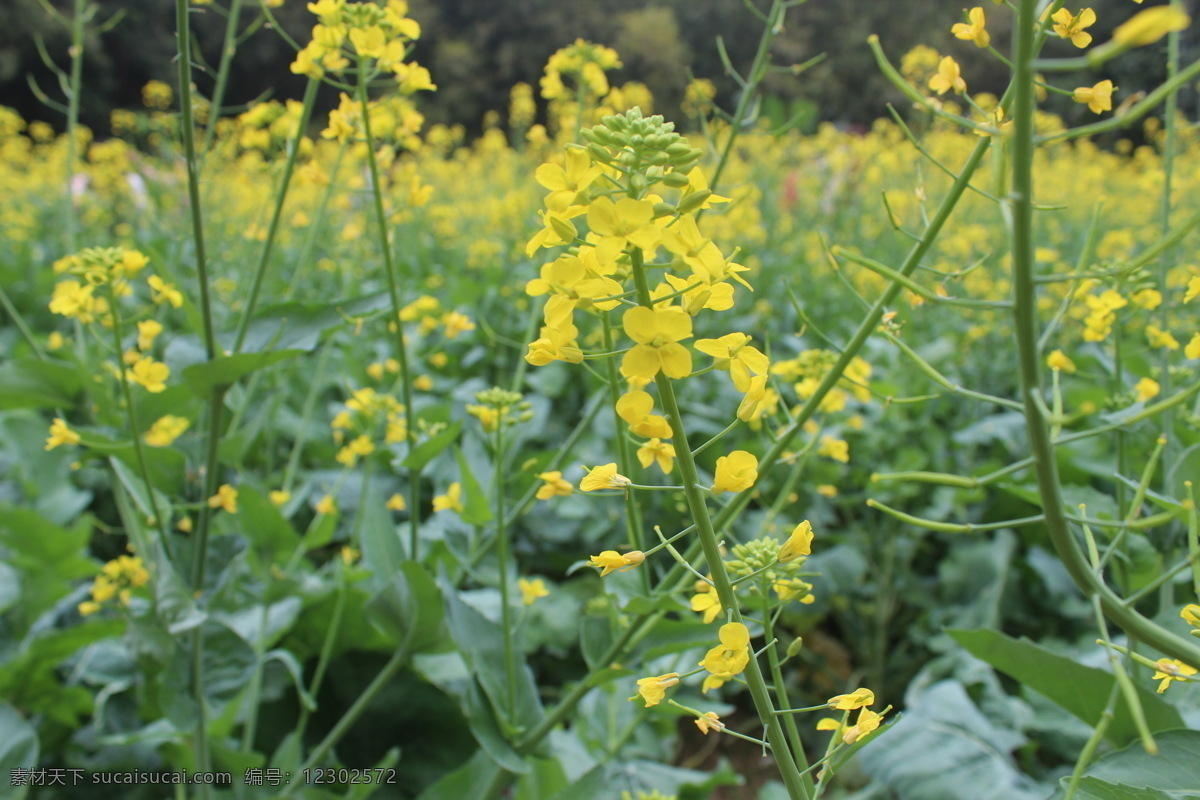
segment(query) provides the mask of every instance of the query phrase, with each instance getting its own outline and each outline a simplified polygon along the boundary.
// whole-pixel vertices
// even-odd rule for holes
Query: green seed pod
[[[675,188],[682,188],[688,185],[689,181],[687,175],[681,172],[673,171],[665,174],[661,177],[662,182],[668,186]]]
[[[689,194],[682,198],[679,204],[679,209],[681,213],[688,213],[700,207],[713,193],[708,190],[701,190]]]
[[[786,652],[787,657],[790,658],[795,657],[799,653],[803,646],[803,641],[802,637],[796,637],[788,646]]]

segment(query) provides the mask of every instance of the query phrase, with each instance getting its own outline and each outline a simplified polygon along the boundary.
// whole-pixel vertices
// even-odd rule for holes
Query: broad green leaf
[[[545,714],[531,669],[518,654],[516,668],[516,707],[509,714],[509,692],[505,668],[504,634],[498,625],[461,600],[455,588],[444,580],[439,583],[445,600],[446,619],[450,634],[471,671],[478,679],[494,708],[503,729],[506,720],[511,727],[527,731],[533,728]]]
[[[461,481],[465,496],[464,509],[461,516],[464,521],[473,525],[483,525],[492,520],[492,514],[487,498],[462,451],[459,447],[454,447],[454,453],[460,469]]]
[[[529,771],[530,766],[512,747],[502,733],[494,715],[493,706],[488,700],[478,680],[470,682],[462,706],[462,710],[467,719],[470,730],[481,747],[499,766],[512,773],[523,774]]]
[[[186,367],[183,371],[184,382],[198,397],[207,398],[245,376],[265,367],[305,353],[303,349],[281,349],[265,352],[251,352],[228,356],[222,356],[210,361]]]
[[[39,745],[37,732],[13,707],[0,701],[0,774],[10,781],[4,796],[12,800],[23,800],[28,794],[28,785],[18,785],[13,779],[13,773],[19,769],[32,770],[38,766],[39,756]]]
[[[461,420],[454,422],[434,436],[419,444],[411,450],[402,463],[403,467],[413,471],[419,471],[434,458],[457,440],[462,429],[462,423]]]
[[[403,649],[410,655],[437,647],[444,641],[443,628],[444,611],[441,594],[433,581],[418,562],[408,561],[402,564],[390,583],[383,586],[366,605],[367,616],[376,627],[390,637],[397,647]]]
[[[1114,681],[1112,674],[1103,670],[1082,665],[1066,657],[1052,653],[1026,639],[1016,640],[992,630],[948,630],[949,635],[973,655],[1045,696],[1089,725],[1096,725],[1100,720]],[[1154,693],[1138,686],[1139,695],[1151,732],[1183,726],[1178,710]],[[1138,735],[1126,705],[1122,700],[1117,706],[1105,736],[1114,744],[1123,745],[1137,740]]]
[[[570,783],[562,764],[557,758],[538,758],[529,760],[530,771],[519,778],[516,789],[515,800],[547,800]]]
[[[1024,745],[1025,738],[1015,731],[997,726],[980,712],[961,684],[950,679],[934,684],[911,700],[904,717],[892,726],[893,732],[872,742],[858,754],[866,772],[889,789],[891,796],[899,800],[1041,800],[1045,793],[1013,763],[1011,753]]]
[[[294,551],[300,539],[299,535],[279,510],[268,498],[252,487],[242,486],[239,490],[238,502],[239,506],[238,522],[241,530],[252,548],[262,553],[269,562],[286,557]]]
[[[710,773],[670,766],[649,761],[631,760],[622,762],[610,762],[599,764],[574,783],[553,796],[553,800],[613,800],[615,789],[625,790],[636,796],[638,792],[651,793],[656,791],[668,796],[697,798],[708,797],[717,786],[736,785],[740,782],[738,776],[727,766],[716,772]]]
[[[1188,730],[1171,730],[1154,735],[1159,752],[1154,755],[1148,754],[1140,743],[1135,742],[1116,752],[1105,755],[1086,769],[1075,798],[1085,800],[1176,800],[1200,798],[1200,731]],[[1052,800],[1062,800],[1069,780],[1064,778]]]
[[[48,361],[17,361],[0,365],[0,410],[19,408],[71,408],[82,386],[79,369]]]
[[[486,789],[502,770],[485,751],[479,749],[462,766],[443,777],[427,788],[419,795],[418,800],[463,800],[467,798],[484,797]]]

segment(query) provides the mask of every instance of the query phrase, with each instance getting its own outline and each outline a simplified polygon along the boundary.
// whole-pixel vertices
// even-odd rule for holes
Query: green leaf
[[[470,682],[462,706],[462,710],[467,719],[470,730],[481,747],[499,766],[512,773],[523,774],[529,771],[530,767],[523,757],[515,751],[502,734],[494,714],[493,707],[486,696],[478,680]]]
[[[369,485],[364,495],[364,505],[358,509],[361,527],[360,542],[362,553],[362,565],[371,571],[375,586],[384,586],[394,581],[399,572],[399,566],[405,559],[405,551],[392,516],[375,486]],[[432,589],[436,595],[436,586]]]
[[[485,791],[501,770],[494,760],[480,748],[464,764],[425,789],[419,796],[417,800],[460,800],[485,796]]]
[[[18,769],[33,769],[38,766],[39,756],[39,745],[36,731],[13,707],[0,701],[0,774],[11,780],[12,772]],[[15,786],[10,783],[5,797],[11,800],[22,800],[28,795],[28,786]]]
[[[670,766],[648,761],[632,760],[631,761],[602,763],[591,769],[573,784],[554,795],[553,800],[613,800],[615,787],[629,791],[635,796],[639,791],[648,794],[656,791],[669,796],[692,797],[707,797],[717,786],[738,784],[739,778],[727,767],[715,773],[710,773]]]
[[[887,788],[895,800],[1041,800],[1045,793],[1015,766],[1010,753],[1024,745],[1025,737],[1013,730],[997,726],[981,713],[962,685],[955,681],[945,680],[934,684],[910,700],[906,713],[892,728],[893,732],[872,742],[858,754],[864,770]]]
[[[434,436],[414,447],[403,461],[402,466],[413,471],[420,470],[439,454],[457,440],[462,428],[462,423],[460,419],[454,422]]]
[[[405,561],[391,582],[383,586],[366,605],[366,612],[369,620],[396,643],[398,647],[412,654],[436,648],[443,643],[443,621],[445,617],[441,594],[434,582],[418,562]]]
[[[1107,671],[1082,665],[1066,657],[1052,653],[1028,640],[1016,640],[992,630],[948,630],[948,634],[973,655],[1045,696],[1087,724],[1094,726],[1101,720],[1115,678]],[[1178,711],[1161,697],[1145,688],[1137,687],[1150,731],[1182,727],[1183,723]],[[1126,704],[1122,701],[1117,706],[1105,737],[1115,744],[1124,745],[1137,740],[1138,735]]]
[[[54,362],[32,361],[15,361],[0,366],[0,410],[19,408],[71,408],[82,387],[82,381],[78,369]]]
[[[210,361],[192,365],[183,370],[183,379],[186,384],[198,397],[207,398],[231,385],[243,377],[265,367],[305,353],[303,349],[282,349],[265,352],[250,352],[229,356],[222,356]]]
[[[445,603],[447,624],[451,635],[470,671],[479,681],[496,711],[502,727],[506,723],[514,729],[529,731],[544,717],[544,711],[532,672],[522,657],[517,657],[515,686],[516,690],[515,707],[509,716],[509,695],[505,664],[504,633],[498,625],[461,600],[455,588],[447,581],[440,582]]]
[[[1179,800],[1183,798],[1200,798],[1200,730],[1172,730],[1158,734],[1154,737],[1159,749],[1157,755],[1149,755],[1139,743],[1131,744],[1098,760],[1086,769],[1076,796],[1077,800]],[[1052,800],[1061,800],[1070,779],[1064,778]]]
[[[607,616],[600,616],[592,614],[585,614],[580,617],[579,624],[579,633],[581,649],[587,666],[592,670],[610,665],[600,663],[601,657],[605,655],[615,639],[612,629],[612,620]]]
[[[239,489],[238,501],[239,507],[238,521],[247,540],[253,548],[263,553],[269,562],[287,557],[294,551],[300,539],[299,535],[275,505],[265,496],[254,488],[242,485]]]
[[[460,516],[466,522],[473,525],[483,525],[492,520],[492,515],[486,496],[475,477],[460,447],[454,447],[454,453],[460,469],[461,480],[465,496],[464,509]]]

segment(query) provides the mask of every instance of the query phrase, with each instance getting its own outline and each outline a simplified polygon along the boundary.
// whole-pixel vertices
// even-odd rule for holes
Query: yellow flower
[[[1091,8],[1082,9],[1078,15],[1073,15],[1067,8],[1061,8],[1050,17],[1054,23],[1053,30],[1061,38],[1068,39],[1078,48],[1085,48],[1092,42],[1092,35],[1083,30],[1096,22],[1096,14]]]
[[[622,572],[634,568],[644,562],[645,556],[642,551],[631,551],[625,554],[621,554],[613,550],[606,550],[595,556],[590,556],[589,565],[602,570],[601,578],[612,572]]]
[[[630,426],[630,431],[636,435],[651,438],[668,439],[672,437],[672,431],[669,423],[664,417],[653,414],[654,402],[650,394],[641,390],[632,390],[619,398],[616,404],[616,412]]]
[[[406,510],[407,504],[405,499],[400,493],[394,493],[389,498],[386,503],[387,510],[398,512]]]
[[[287,503],[291,497],[291,492],[284,490],[273,490],[268,493],[268,497],[271,503],[276,507],[280,507]]]
[[[1148,341],[1150,347],[1156,348],[1161,347],[1172,351],[1179,349],[1179,343],[1169,331],[1165,331],[1154,325],[1147,325],[1146,330],[1146,334]]]
[[[1181,610],[1180,615],[1188,624],[1195,628],[1200,628],[1200,605],[1194,604],[1189,604]]]
[[[231,514],[236,514],[238,510],[237,504],[238,492],[235,488],[228,484],[223,484],[219,488],[216,494],[209,498],[207,502],[209,507],[215,509],[220,508]]]
[[[849,457],[848,443],[833,436],[822,436],[818,449],[818,455],[828,457],[841,463],[848,463]]]
[[[827,706],[840,710],[852,710],[861,708],[872,705],[875,701],[875,697],[872,691],[866,688],[860,687],[851,693],[834,696],[827,701]]]
[[[715,369],[728,370],[735,386],[742,393],[750,391],[752,376],[766,376],[770,366],[767,356],[749,344],[751,337],[741,332],[735,332],[716,339],[700,339],[695,342],[695,349],[715,358]]]
[[[703,734],[707,735],[711,730],[720,731],[725,729],[725,724],[721,722],[717,713],[710,711],[703,714],[694,721],[697,726]]]
[[[679,673],[673,672],[637,680],[639,694],[644,701],[647,708],[658,704],[665,698],[665,689],[675,685],[679,683]],[[636,700],[637,696],[629,698],[629,700]]]
[[[617,464],[613,462],[605,465],[598,466],[590,470],[581,481],[580,487],[581,491],[594,491],[606,489],[623,489],[631,483],[630,479],[617,473]]]
[[[706,670],[719,678],[727,679],[743,671],[750,660],[749,642],[750,638],[748,630],[744,624],[735,622],[723,625],[719,630],[719,637],[721,644],[709,650],[700,664]]]
[[[181,307],[183,302],[183,294],[171,284],[165,282],[158,275],[152,275],[147,278],[147,282],[152,291],[152,298],[153,302],[160,305],[165,304],[169,304],[175,308]]]
[[[1136,47],[1151,44],[1171,32],[1185,29],[1190,23],[1190,17],[1180,8],[1170,5],[1162,5],[1141,11],[1129,20],[1116,28],[1113,34],[1113,41],[1128,47]]]
[[[1197,675],[1197,669],[1175,659],[1168,659],[1164,658],[1157,661],[1155,665],[1158,669],[1153,676],[1153,680],[1161,680],[1156,691],[1160,694],[1164,693],[1172,682],[1186,682],[1186,676]]]
[[[461,514],[465,509],[461,499],[462,495],[462,485],[458,482],[454,482],[448,488],[446,494],[433,497],[433,509],[435,512],[445,510],[450,510]]]
[[[758,478],[757,470],[758,462],[754,455],[746,451],[736,450],[726,456],[722,456],[717,460],[712,490],[714,494],[720,494],[727,491],[734,492],[741,492],[751,487]]]
[[[447,339],[454,339],[461,333],[467,332],[475,330],[476,326],[466,315],[456,311],[450,311],[445,314],[442,319],[442,323],[445,327],[445,335]]]
[[[580,193],[587,189],[602,173],[600,166],[592,164],[587,152],[581,149],[569,149],[566,153],[566,167],[550,163],[541,164],[534,173],[536,181],[551,192],[545,198],[545,204],[548,209],[559,212],[576,203]]]
[[[66,422],[61,418],[56,418],[52,423],[49,430],[49,435],[46,441],[45,450],[49,451],[61,445],[75,445],[80,443],[80,438],[79,434],[69,428]]]
[[[810,522],[806,520],[796,526],[787,540],[778,551],[777,559],[778,563],[787,563],[802,555],[806,556],[811,554],[811,544],[814,536]]]
[[[424,375],[420,375],[413,379],[412,385],[415,390],[422,391],[431,391],[434,385],[431,376],[426,374]]]
[[[556,470],[538,474],[537,478],[543,481],[543,485],[538,488],[536,498],[540,500],[548,500],[556,496],[570,496],[574,491],[574,486],[562,478],[562,472]]]
[[[1200,295],[1200,275],[1189,279],[1188,285],[1183,300],[1184,303],[1188,303]]]
[[[723,609],[715,591],[708,590],[692,596],[690,604],[693,611],[703,613],[703,620],[706,625],[713,621],[722,613]]]
[[[466,410],[469,414],[479,419],[482,427],[485,432],[494,432],[500,427],[501,416],[500,411],[492,406],[467,404]]]
[[[1200,333],[1196,333],[1185,348],[1185,356],[1191,360],[1200,359]]]
[[[145,320],[137,322],[138,335],[137,342],[137,346],[139,350],[145,351],[151,348],[156,337],[163,331],[163,326],[155,320]]]
[[[337,506],[335,501],[330,494],[325,494],[315,506],[315,511],[321,515],[331,515],[337,513]]]
[[[1116,89],[1111,80],[1103,80],[1090,87],[1079,87],[1074,90],[1073,97],[1075,102],[1088,105],[1090,110],[1098,114],[1112,109],[1112,94]]]
[[[866,708],[861,708],[855,725],[845,731],[842,735],[843,743],[852,744],[867,734],[877,729],[883,716]]]
[[[538,598],[549,596],[549,591],[542,579],[530,579],[520,578],[518,581],[518,586],[521,592],[523,604],[527,606],[532,605]]]
[[[146,444],[153,447],[167,447],[172,443],[189,428],[190,424],[189,420],[185,418],[168,414],[156,420],[142,438]]]
[[[653,223],[654,203],[649,200],[638,200],[628,197],[623,197],[615,202],[607,197],[602,196],[595,199],[588,208],[587,219],[592,232],[602,237],[597,246],[603,262],[613,260],[631,244],[647,252],[653,252],[662,240],[662,229]]]
[[[169,369],[165,364],[154,361],[152,357],[144,356],[133,364],[132,369],[127,371],[126,375],[128,379],[143,386],[151,393],[159,393],[165,391],[166,387],[165,383],[170,373]]]
[[[831,498],[837,497],[838,493],[836,486],[828,484],[817,485],[816,489],[817,493],[824,497]]]
[[[648,468],[652,463],[656,463],[664,474],[669,474],[673,468],[673,462],[676,455],[675,448],[670,443],[666,443],[657,438],[652,438],[639,448],[636,455],[643,468]]]
[[[928,87],[941,95],[952,89],[959,94],[965,92],[967,87],[965,81],[961,76],[960,67],[952,57],[946,56],[939,62],[937,74],[930,79]]]
[[[954,25],[951,30],[952,34],[958,39],[972,41],[980,48],[986,48],[990,42],[990,36],[985,27],[986,22],[983,7],[973,7],[968,14],[969,23],[959,23]]]
[[[1139,380],[1134,389],[1137,400],[1144,403],[1156,397],[1161,391],[1159,383],[1148,377],[1144,377]]]
[[[692,318],[684,311],[677,307],[654,309],[638,306],[625,312],[623,319],[624,330],[637,344],[624,355],[621,368],[624,375],[649,380],[654,378],[661,369],[668,377],[676,379],[686,377],[692,370],[692,359],[690,351],[677,342],[692,337]]]
[[[1056,349],[1047,356],[1047,363],[1048,367],[1054,370],[1058,370],[1072,374],[1076,372],[1076,366],[1070,358],[1064,354],[1061,349]]]

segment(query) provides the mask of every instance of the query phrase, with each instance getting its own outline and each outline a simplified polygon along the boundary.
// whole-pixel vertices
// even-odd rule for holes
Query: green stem
[[[517,701],[516,664],[514,641],[515,628],[511,621],[510,589],[509,584],[509,563],[510,559],[504,499],[504,448],[503,433],[504,419],[501,415],[495,433],[495,456],[493,464],[496,517],[496,545],[501,603],[502,628],[504,637],[504,665],[507,689],[507,710],[509,721],[515,725]]]
[[[237,28],[240,21],[243,0],[231,0],[214,90],[210,103],[208,123],[200,152],[204,155],[208,153],[213,143],[223,104],[232,59],[236,51]]]
[[[346,586],[345,569],[339,571],[337,592],[332,615],[325,634],[318,660],[309,688],[309,696],[316,697],[333,654],[333,649],[339,634],[341,621],[346,603]],[[298,737],[302,740],[311,713],[307,705],[302,707],[295,729]]]
[[[791,703],[782,671],[777,649],[774,644],[768,644],[767,653],[772,682],[777,702],[775,708],[791,708]],[[761,596],[764,633],[765,640],[769,643],[774,641],[773,620],[771,612],[770,593],[771,588],[766,578],[761,578],[758,583]],[[793,753],[804,753],[803,745],[795,719],[795,715],[783,715],[783,724]]]
[[[39,360],[43,361],[47,360],[47,356],[23,316],[13,303],[5,290],[0,285],[0,304],[8,314]]]
[[[723,607],[732,611],[732,622],[743,622],[736,596],[720,552],[720,544],[706,502],[706,493],[699,488],[699,476],[690,447],[671,379],[660,371],[655,378],[665,414],[671,426],[676,447],[676,454],[689,511],[698,529],[699,538],[715,589]],[[745,677],[761,721],[767,729],[767,737],[791,800],[811,800],[813,787],[811,779],[802,776],[804,757],[803,751],[793,753],[777,716],[758,659],[752,657],[746,666]],[[641,306],[653,309],[653,302],[640,251],[635,248],[631,254],[631,269]]]
[[[184,143],[192,230],[198,274],[204,341],[207,361],[213,362],[218,356],[213,322],[208,270],[205,250],[191,90],[191,39],[188,0],[176,0],[176,14],[179,90],[181,110],[181,126]],[[211,771],[208,737],[207,709],[203,681],[203,626],[197,626],[192,632],[192,686],[197,706],[197,719],[195,748],[197,771]],[[217,389],[212,392],[209,409],[209,425],[205,464],[203,495],[205,499],[215,494],[218,481],[218,465],[220,426],[223,407],[223,390]],[[206,502],[201,505],[192,555],[192,588],[197,594],[203,589],[207,549],[213,510]],[[197,790],[200,797],[210,797],[210,791],[206,785],[199,785]]]
[[[364,62],[360,58],[357,88],[367,152],[367,160],[371,177],[372,193],[392,312],[390,322],[395,331],[394,346],[400,367],[399,376],[405,413],[406,438],[411,449],[418,445],[413,404],[412,386],[402,323],[400,319],[401,303],[388,232],[389,228],[383,201],[382,187],[371,129],[367,88],[368,81]],[[420,468],[414,468],[409,477],[408,505],[410,525],[409,559],[418,560],[420,508]]]
[[[76,249],[76,222],[74,208],[73,177],[77,158],[79,110],[82,85],[82,70],[84,46],[86,0],[75,0],[71,25],[71,45],[69,53],[71,58],[67,115],[66,186],[66,192],[63,218],[66,253],[74,253]]]
[[[232,349],[233,354],[241,351],[252,315],[256,307],[277,233],[295,164],[315,103],[319,81],[311,78],[306,87],[301,115],[289,147],[281,181],[276,193],[275,203],[266,238],[261,248],[253,279],[251,290],[240,320]],[[235,8],[241,0],[234,0]]]
[[[1171,90],[1166,99],[1164,109],[1165,140],[1163,154],[1163,189],[1161,213],[1161,225],[1164,237],[1169,235],[1171,227],[1173,173],[1177,151],[1177,140],[1176,123],[1178,100],[1178,88]],[[1158,288],[1163,294],[1163,300],[1158,309],[1160,329],[1167,330],[1170,313],[1174,305],[1171,294],[1167,289],[1168,274],[1174,264],[1174,252],[1172,248],[1164,253],[1158,262],[1157,279]],[[1167,78],[1169,82],[1179,72],[1180,52],[1180,31],[1173,31],[1168,34],[1167,61]],[[1161,429],[1166,442],[1163,462],[1168,465],[1173,463],[1175,450],[1172,435],[1175,417],[1170,409],[1162,414]],[[1160,352],[1159,362],[1161,391],[1165,395],[1172,391],[1172,378],[1170,370],[1170,351],[1164,348]],[[1170,492],[1169,477],[1164,469],[1162,484],[1164,491]],[[1171,0],[1170,5],[1175,12],[1182,13],[1181,0]]]
[[[1037,353],[1037,320],[1032,203],[1034,155],[1033,32],[1036,21],[1036,0],[1019,0],[1018,22],[1014,29],[1014,98],[1013,107],[1014,133],[1010,141],[1012,177],[1012,252],[1014,315],[1021,393],[1025,408],[1030,451],[1034,458],[1038,488],[1045,518],[1045,524],[1060,558],[1075,582],[1089,596],[1098,595],[1105,615],[1134,638],[1186,663],[1200,663],[1200,646],[1164,629],[1122,603],[1119,597],[1092,573],[1064,516],[1062,495],[1053,448],[1041,402],[1041,371]]]
[[[620,379],[616,359],[611,358],[605,361],[610,400],[612,404],[620,473],[628,476],[634,465],[634,458],[630,451],[630,443],[623,433],[627,425],[615,410],[621,394]],[[639,503],[632,492],[625,492],[626,520],[627,537],[634,550],[644,550],[641,510]],[[610,315],[606,312],[601,315],[604,338],[604,347],[606,351],[611,351],[615,345]],[[640,570],[643,580],[643,589],[649,591],[649,570]]]
[[[312,770],[345,735],[371,705],[377,696],[392,680],[408,660],[408,651],[406,646],[402,646],[393,655],[368,686],[311,753],[297,771],[302,774],[304,770]],[[302,781],[294,780],[284,786],[278,797],[286,797],[291,795],[295,788],[302,785]]]
[[[249,686],[249,690],[246,701],[247,709],[247,717],[243,730],[243,736],[240,749],[242,753],[248,753],[252,751],[256,732],[265,662],[266,639],[269,605],[264,595],[260,600],[261,605],[260,620],[260,638],[255,644],[255,663]]]

